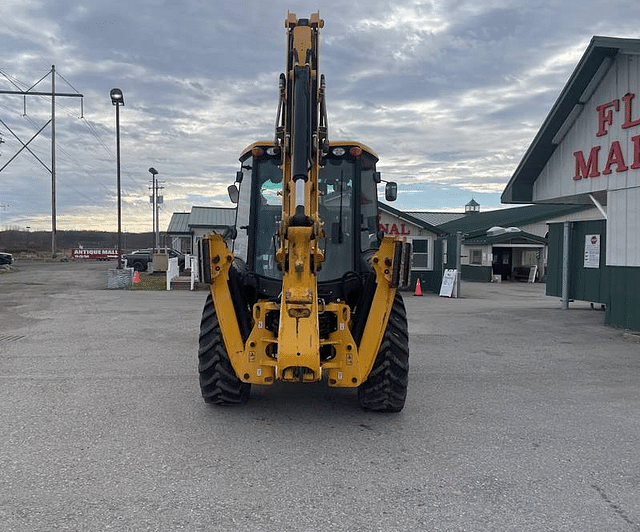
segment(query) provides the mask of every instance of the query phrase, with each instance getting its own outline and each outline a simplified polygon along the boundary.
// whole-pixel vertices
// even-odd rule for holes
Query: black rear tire
[[[235,373],[232,366],[226,349],[212,298],[209,293],[203,310],[200,329],[198,359],[199,380],[202,395],[205,402],[218,405],[234,405],[247,403],[250,393],[250,384],[242,382]]]
[[[361,407],[365,409],[380,412],[399,412],[404,408],[408,385],[409,355],[408,326],[404,304],[401,294],[396,294],[387,326],[377,355],[372,369],[367,379],[358,389],[358,397]]]

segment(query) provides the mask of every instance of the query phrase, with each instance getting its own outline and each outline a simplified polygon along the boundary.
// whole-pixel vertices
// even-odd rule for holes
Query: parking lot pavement
[[[625,338],[623,331],[604,326],[604,313],[591,309],[588,302],[574,302],[568,311],[561,310],[559,300],[544,295],[544,285],[463,283],[461,299],[405,295],[410,331],[411,364],[408,403],[399,415],[379,415],[359,410],[354,389],[329,389],[322,385],[279,385],[253,388],[251,401],[241,408],[212,408],[202,402],[198,389],[196,361],[199,320],[206,293],[106,290],[108,263],[16,263],[16,272],[0,275],[0,530],[21,531],[80,530],[234,530],[621,531],[640,531],[640,468],[637,449],[640,438],[640,345]]]

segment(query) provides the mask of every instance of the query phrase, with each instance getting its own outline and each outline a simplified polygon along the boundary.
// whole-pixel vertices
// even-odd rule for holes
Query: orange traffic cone
[[[134,276],[134,278],[133,280],[134,284],[138,284],[140,281],[139,273],[136,269]]]
[[[420,281],[420,278],[418,278],[416,282],[416,286],[414,296],[420,296],[424,295],[422,293]]]

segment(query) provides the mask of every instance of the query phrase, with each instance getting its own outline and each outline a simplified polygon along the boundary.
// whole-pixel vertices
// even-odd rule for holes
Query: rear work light
[[[357,157],[361,155],[362,154],[362,150],[360,147],[354,146],[356,147],[352,147],[349,151],[350,155]]]
[[[344,155],[346,152],[347,151],[343,148],[341,147],[337,147],[332,150],[333,155],[340,157]]]

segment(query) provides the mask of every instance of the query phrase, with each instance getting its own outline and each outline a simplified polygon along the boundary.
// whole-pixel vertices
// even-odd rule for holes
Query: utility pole
[[[7,204],[0,204],[0,231],[2,231],[1,220],[2,216],[1,215],[3,209],[6,209],[11,206]]]
[[[52,77],[51,82],[51,177],[52,181],[51,190],[51,206],[52,222],[52,239],[51,241],[52,257],[55,257],[57,253],[56,244],[57,238],[56,215],[56,189],[55,140],[55,65],[52,65],[51,73]]]
[[[155,192],[156,199],[155,210],[156,208],[155,217],[155,221],[156,225],[155,230],[155,234],[156,244],[158,248],[160,247],[159,230],[159,214],[160,204],[163,203],[163,195],[160,194],[164,187],[160,183],[157,179],[156,181],[156,194]]]
[[[51,119],[25,144],[1,119],[0,121],[23,146],[5,165],[0,168],[0,172],[13,161],[21,151],[25,149],[31,153],[49,172],[52,180],[51,193],[52,237],[52,256],[55,256],[57,252],[56,245],[56,235],[57,231],[56,224],[56,153],[55,148],[56,144],[55,115],[55,97],[78,97],[83,98],[83,94],[77,93],[57,93],[55,89],[55,65],[52,65],[51,71],[28,89],[23,91],[14,83],[16,90],[0,90],[0,94],[22,95],[26,100],[26,96],[51,96]],[[51,126],[51,169],[36,156],[28,146],[31,141],[35,139],[49,123]],[[51,92],[44,92],[31,90],[51,73]]]
[[[150,202],[152,205],[152,228],[154,236],[154,241],[153,245],[156,250],[159,248],[159,206],[163,201],[163,196],[159,193],[164,187],[162,186],[157,178],[158,171],[151,166],[148,171],[152,174],[152,179],[150,189],[152,193],[150,197]]]

